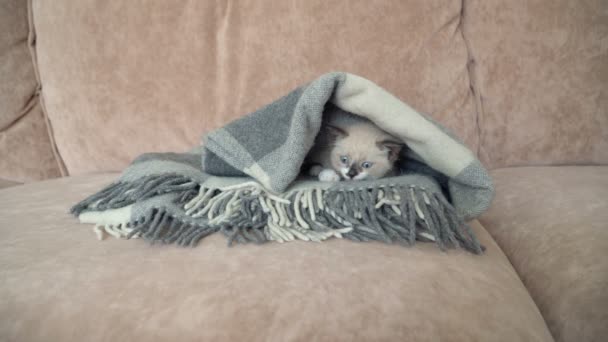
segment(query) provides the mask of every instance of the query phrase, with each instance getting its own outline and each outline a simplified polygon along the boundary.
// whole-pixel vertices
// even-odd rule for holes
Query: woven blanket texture
[[[474,253],[482,253],[482,248],[466,222],[478,216],[488,208],[494,195],[493,185],[488,173],[472,152],[446,129],[426,116],[419,113],[371,81],[352,74],[335,72],[325,74],[264,107],[206,135],[201,146],[186,153],[147,153],[136,158],[114,183],[76,204],[70,211],[84,223],[91,223],[100,238],[107,234],[120,238],[143,238],[149,241],[194,246],[207,235],[221,231],[231,243],[303,240],[322,241],[332,237],[345,238],[356,241],[378,241],[411,245],[418,241],[433,241],[442,249],[458,246]],[[354,114],[368,118],[383,130],[402,140],[408,147],[399,162],[400,175],[372,181],[321,182],[301,175],[302,164],[321,126],[324,108],[329,103]]]

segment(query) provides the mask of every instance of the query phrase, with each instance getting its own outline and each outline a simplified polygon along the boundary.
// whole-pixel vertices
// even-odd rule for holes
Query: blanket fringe
[[[336,190],[325,190],[314,188],[295,190],[287,193],[282,197],[268,193],[261,187],[251,183],[244,186],[219,189],[201,188],[198,194],[183,206],[187,215],[195,218],[205,217],[210,225],[222,225],[221,231],[229,238],[229,243],[238,242],[291,241],[297,239],[320,242],[331,237],[346,238],[357,241],[367,241],[374,240],[413,246],[416,240],[433,241],[443,250],[450,247],[459,247],[481,254],[482,248],[467,224],[457,214],[452,205],[439,194],[432,193],[421,187],[390,185],[380,187]]]
[[[146,176],[132,182],[118,182],[110,184],[107,187],[83,200],[71,208],[70,212],[77,216],[85,210],[92,210],[101,211],[111,209],[120,208],[151,197],[172,192],[181,192],[180,201],[189,201],[200,185],[185,176],[174,174],[167,174],[162,176],[154,175]]]
[[[181,191],[178,201],[185,213],[176,217],[165,208],[154,208],[144,217],[117,225],[96,226],[95,230],[99,237],[105,233],[120,238],[143,238],[152,242],[176,243],[182,246],[194,246],[205,236],[220,231],[227,237],[228,243],[263,243],[269,241],[285,242],[298,239],[319,242],[332,237],[345,238],[356,241],[379,241],[410,246],[417,241],[433,241],[443,250],[453,247],[460,247],[477,254],[481,253],[483,249],[467,224],[459,217],[451,204],[441,195],[416,186],[385,185],[381,187],[325,190],[318,188],[297,189],[280,196],[266,192],[260,185],[252,183],[226,188],[204,188],[182,177],[167,176],[160,178],[143,180],[134,184],[116,183],[76,205],[71,211],[76,214],[89,209],[101,210],[123,206],[162,193]]]
[[[176,218],[163,208],[158,208],[150,211],[148,215],[137,220],[123,223],[116,225],[95,225],[94,230],[99,239],[103,239],[105,234],[118,238],[132,239],[133,238],[142,238],[153,243],[161,242],[167,244],[175,243],[181,246],[188,246],[193,247],[203,238],[222,229],[221,226],[202,225],[192,222],[184,222]]]

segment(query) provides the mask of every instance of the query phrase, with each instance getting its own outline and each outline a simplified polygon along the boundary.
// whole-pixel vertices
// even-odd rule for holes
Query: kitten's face
[[[377,140],[375,136],[365,135],[349,134],[348,136],[337,139],[331,152],[331,161],[332,167],[343,179],[350,180],[371,180],[384,177],[393,168],[394,160],[391,155],[393,151],[382,142]]]

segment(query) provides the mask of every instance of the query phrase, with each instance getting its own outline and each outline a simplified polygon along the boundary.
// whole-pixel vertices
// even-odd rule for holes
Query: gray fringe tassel
[[[334,224],[344,221],[351,223],[354,229],[350,233],[345,233],[343,237],[358,241],[367,241],[374,240],[389,243],[397,243],[410,246],[417,240],[426,241],[434,241],[440,249],[444,250],[455,247],[465,249],[476,254],[482,253],[483,249],[468,225],[459,217],[451,204],[440,194],[429,194],[426,190],[413,186],[389,186],[380,188],[328,191],[324,197],[325,206],[331,214],[327,217]],[[389,191],[392,189],[398,196],[400,202],[390,206],[382,206],[376,208],[378,192],[382,190]]]
[[[82,212],[86,210],[92,210],[101,211],[111,209],[120,208],[155,196],[172,192],[183,192],[179,200],[186,202],[196,195],[199,184],[184,176],[176,174],[168,174],[160,176],[156,175],[146,176],[132,182],[118,182],[110,184],[107,187],[83,200],[71,208],[70,212],[77,216]]]
[[[151,210],[147,216],[143,217],[132,223],[128,224],[129,227],[133,228],[126,237],[129,239],[135,237],[140,237],[152,243],[162,243],[169,244],[173,243],[185,247],[195,247],[201,239],[220,230],[220,227],[200,225],[188,222],[183,222],[171,216],[164,208]]]
[[[376,241],[411,246],[417,241],[433,241],[442,250],[449,248],[462,248],[476,254],[482,253],[483,249],[468,225],[460,218],[453,207],[441,193],[435,193],[416,186],[386,185],[368,188],[348,189],[303,189],[287,193],[285,197],[269,196],[256,187],[239,187],[221,191],[217,189],[204,189],[189,179],[176,175],[167,175],[160,177],[146,177],[132,183],[115,183],[73,207],[71,212],[77,215],[86,210],[101,211],[107,209],[118,208],[168,192],[177,192],[177,202],[180,212],[171,212],[166,208],[151,209],[146,216],[138,218],[118,228],[119,235],[128,238],[139,237],[154,243],[175,243],[181,246],[194,246],[203,238],[218,231],[225,235],[229,246],[235,243],[262,243],[273,240],[281,242],[296,239],[320,241],[333,236],[346,238],[355,241]]]

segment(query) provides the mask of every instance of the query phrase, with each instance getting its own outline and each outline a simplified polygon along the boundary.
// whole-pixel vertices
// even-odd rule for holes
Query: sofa
[[[608,337],[608,2],[596,0],[533,0],[239,1],[199,1],[7,0],[0,2],[0,314],[0,341],[605,341]],[[69,214],[70,206],[107,184],[138,154],[151,151],[185,151],[199,144],[201,135],[257,108],[322,73],[339,69],[366,77],[453,130],[491,171],[497,193],[490,209],[470,225],[487,250],[480,256],[456,249],[442,251],[429,242],[409,247],[333,239],[322,243],[300,242],[227,246],[222,236],[209,236],[194,248],[150,244],[141,240],[97,239],[91,228]]]

